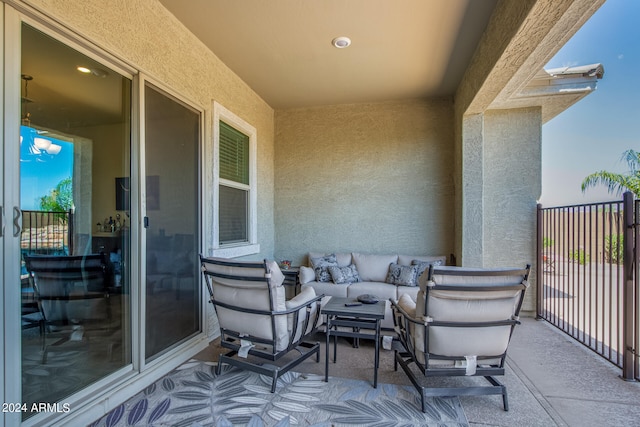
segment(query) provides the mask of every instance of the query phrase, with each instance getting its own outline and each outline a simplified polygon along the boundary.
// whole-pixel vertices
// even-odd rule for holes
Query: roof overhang
[[[571,67],[566,67],[543,70],[539,72],[520,90],[514,93],[505,100],[496,100],[491,104],[490,109],[505,109],[533,107],[538,106],[542,108],[542,123],[547,122],[597,89],[597,81],[603,77],[604,71],[602,64],[594,64]]]

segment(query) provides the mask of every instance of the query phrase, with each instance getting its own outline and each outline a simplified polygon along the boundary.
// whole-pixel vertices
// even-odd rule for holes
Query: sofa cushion
[[[363,281],[361,282],[353,283],[347,287],[347,297],[352,298],[356,298],[361,295],[366,294],[371,294],[375,296],[380,300],[397,299],[397,287],[388,283],[380,282],[367,282]]]
[[[331,277],[328,268],[332,266],[337,266],[337,260],[335,254],[332,254],[324,256],[315,258],[310,258],[310,262],[314,270],[317,282],[331,282]]]
[[[301,290],[307,287],[312,287],[315,291],[316,295],[320,295],[323,294],[328,297],[331,296],[343,297],[347,297],[347,291],[350,286],[337,286],[331,282],[321,282],[313,281],[308,283],[301,286]]]
[[[356,253],[352,253],[353,260],[362,281],[385,282],[389,268],[389,264],[397,262],[397,255],[368,255]]]
[[[417,284],[416,279],[417,275],[418,267],[414,265],[406,266],[393,263],[389,266],[388,274],[385,281],[388,283],[401,286],[416,286]]]
[[[351,264],[346,267],[342,267],[332,266],[328,267],[332,280],[336,284],[349,284],[361,281],[357,270],[355,264]]]

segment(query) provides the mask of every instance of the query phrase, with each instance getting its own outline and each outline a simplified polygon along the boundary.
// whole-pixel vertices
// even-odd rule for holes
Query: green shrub
[[[590,262],[590,257],[583,249],[579,249],[577,250],[573,250],[570,254],[570,258],[572,262],[576,262],[580,265],[585,265]]]
[[[619,264],[623,262],[624,245],[623,234],[617,234],[615,235],[611,235],[605,236],[605,245],[604,249],[605,261],[610,263]]]

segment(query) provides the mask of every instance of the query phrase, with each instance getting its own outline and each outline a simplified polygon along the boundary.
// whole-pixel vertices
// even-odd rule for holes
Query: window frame
[[[260,253],[260,247],[257,236],[257,133],[256,128],[214,100],[213,107],[213,154],[214,158],[213,185],[213,247],[212,256],[230,258]],[[220,178],[219,150],[220,146],[220,125],[221,121],[249,137],[249,182],[248,186]],[[226,244],[220,244],[219,204],[220,200],[220,185],[241,189],[248,191],[248,206],[247,233],[248,241]]]

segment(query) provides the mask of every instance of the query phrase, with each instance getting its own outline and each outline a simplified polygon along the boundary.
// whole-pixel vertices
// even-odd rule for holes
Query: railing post
[[[632,192],[625,192],[623,196],[624,227],[623,272],[624,278],[623,301],[623,334],[622,351],[623,349],[622,378],[626,381],[634,381],[634,326],[633,322],[634,316],[634,225],[634,198]]]
[[[536,226],[536,255],[537,253],[536,268],[536,319],[542,319],[542,289],[544,285],[543,274],[544,267],[543,264],[543,226],[542,205],[538,203],[536,217],[537,217]]]
[[[68,233],[67,237],[68,241],[68,255],[75,255],[74,240],[73,242],[74,236],[74,209],[69,209],[67,213],[67,219],[68,223],[67,225],[68,229]]]

